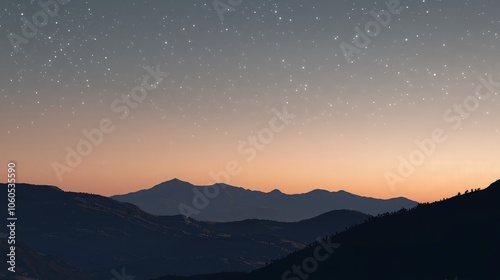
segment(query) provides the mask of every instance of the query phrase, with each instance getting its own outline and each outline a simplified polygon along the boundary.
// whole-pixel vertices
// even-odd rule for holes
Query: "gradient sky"
[[[352,44],[356,30],[375,18],[369,12],[387,9],[387,1],[341,1],[337,0],[283,1],[244,0],[221,20],[211,0],[153,1],[112,0],[106,1],[73,1],[60,6],[57,15],[47,17],[47,24],[38,28],[37,35],[20,44],[20,51],[16,53],[9,40],[13,33],[22,36],[23,16],[29,18],[43,9],[34,1],[1,1],[0,6],[0,50],[0,153],[2,162],[17,161],[18,181],[40,184],[52,184],[67,190],[112,195],[147,188],[175,177],[196,184],[214,184],[209,173],[224,170],[228,162],[237,161],[241,169],[239,174],[230,176],[230,184],[266,192],[278,188],[287,193],[300,193],[319,188],[335,191],[342,189],[360,195],[384,198],[403,196],[423,202],[438,200],[472,188],[485,187],[500,177],[500,124],[499,98],[495,92],[478,102],[466,119],[447,121],[442,116],[472,95],[480,84],[479,75],[500,82],[500,28],[500,1],[433,0],[401,1],[403,8],[400,14],[393,14],[390,22],[349,64],[340,47],[341,42]],[[66,164],[67,146],[75,149],[83,137],[82,130],[96,129],[103,118],[110,119],[115,129],[77,165],[58,179],[53,163]],[[392,188],[385,178],[388,171],[398,176],[399,156],[407,158],[417,148],[415,141],[431,137],[435,128],[442,129],[447,137],[413,172]],[[112,108],[113,102],[130,93],[149,74],[143,67],[157,67],[168,74],[124,120]],[[237,149],[276,117],[273,108],[281,112],[285,109],[296,117],[279,132],[253,158]],[[2,172],[0,180],[5,181],[6,172]],[[454,110],[447,117],[459,116]]]

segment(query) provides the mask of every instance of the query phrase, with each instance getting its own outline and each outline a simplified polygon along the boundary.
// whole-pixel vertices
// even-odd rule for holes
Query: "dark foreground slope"
[[[82,193],[65,192],[55,187],[18,184],[16,188],[16,213],[18,220],[16,227],[16,239],[35,251],[45,255],[58,257],[72,267],[94,271],[98,279],[110,279],[114,277],[113,271],[121,272],[125,268],[128,275],[135,276],[135,280],[147,279],[171,273],[182,275],[228,271],[249,271],[263,266],[272,260],[302,248],[308,243],[313,242],[315,237],[334,230],[342,230],[351,225],[363,222],[368,216],[359,212],[347,211],[336,211],[308,221],[293,223],[284,223],[254,220],[228,224],[211,223],[192,220],[188,223],[180,216],[155,216],[144,212],[136,206],[100,196]],[[51,276],[51,280],[70,279],[62,275],[59,279]],[[0,189],[5,190],[6,184],[0,184]],[[2,213],[0,217],[4,221],[7,217]]]
[[[88,272],[71,268],[60,260],[56,258],[48,256],[35,252],[24,246],[16,244],[16,260],[14,273],[8,270],[9,265],[4,259],[0,264],[0,279],[7,280],[25,280],[48,279],[61,279],[86,280],[95,278],[95,276]],[[0,252],[7,254],[9,252],[11,245],[7,244],[7,239],[0,239]]]
[[[328,242],[341,244],[325,261],[313,261],[317,245],[306,248],[267,266],[247,274],[234,274],[231,280],[287,279],[291,280],[308,279],[306,280],[359,279],[383,280],[400,279],[410,280],[457,279],[463,280],[474,279],[500,279],[500,270],[498,264],[500,257],[500,180],[484,190],[477,191],[432,204],[420,205],[414,209],[376,218],[329,238]],[[194,278],[177,278],[165,277],[159,279],[186,279],[195,280],[220,279],[216,276],[207,275]],[[314,263],[319,264],[315,268]]]

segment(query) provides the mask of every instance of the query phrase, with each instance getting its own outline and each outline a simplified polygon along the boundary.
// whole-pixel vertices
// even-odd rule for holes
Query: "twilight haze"
[[[484,187],[499,178],[500,116],[498,91],[500,87],[499,0],[478,0],[363,1],[331,0],[299,1],[232,1],[233,7],[225,1],[199,1],[73,0],[42,8],[37,1],[2,1],[0,27],[2,31],[0,63],[0,138],[2,163],[12,160],[17,163],[18,181],[56,185],[66,190],[112,195],[146,188],[175,177],[201,186],[225,179],[213,179],[209,172],[231,172],[229,184],[267,192],[277,187],[286,193],[302,193],[318,187],[333,191],[342,189],[360,195],[384,198],[403,196],[422,202],[448,197],[466,189]]]

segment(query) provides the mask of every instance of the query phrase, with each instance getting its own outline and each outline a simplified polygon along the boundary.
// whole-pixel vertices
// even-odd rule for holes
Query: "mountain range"
[[[157,215],[183,215],[201,221],[213,221],[220,222],[237,221],[249,219],[263,219],[277,221],[293,222],[311,218],[333,210],[348,209],[372,215],[376,215],[401,209],[415,207],[418,203],[402,197],[390,199],[378,199],[359,196],[343,191],[332,192],[317,189],[303,194],[285,194],[277,189],[268,193],[249,190],[224,184],[216,184],[209,186],[195,186],[187,182],[177,179],[173,179],[150,188],[122,195],[117,195],[110,197],[116,200],[131,203],[138,206],[146,212]]]
[[[251,220],[228,223],[203,222],[192,219],[187,224],[183,216],[157,216],[145,212],[134,205],[93,194],[66,192],[56,187],[24,184],[17,184],[16,189],[18,221],[16,227],[16,236],[20,246],[29,250],[33,266],[25,272],[34,277],[39,275],[53,275],[44,279],[58,280],[54,275],[61,274],[60,279],[68,279],[69,272],[83,270],[91,273],[81,273],[82,279],[113,279],[113,272],[120,272],[123,267],[129,275],[136,275],[135,280],[148,279],[168,274],[184,275],[210,273],[222,271],[249,271],[263,266],[267,263],[289,253],[305,247],[317,238],[333,232],[341,231],[366,220],[370,215],[350,210],[331,211],[312,219],[290,223],[261,220]],[[42,262],[44,255],[47,261],[46,272],[41,274]],[[6,184],[0,184],[0,189],[7,190]],[[0,218],[6,220],[6,213],[2,212]],[[56,258],[63,262],[55,262]]]
[[[160,216],[149,214],[132,204],[93,194],[66,192],[56,187],[18,184],[16,188],[18,222],[16,226],[18,272],[14,275],[6,273],[5,263],[1,264],[0,278],[21,280],[48,279],[82,279],[187,280],[250,280],[271,279],[294,280],[358,279],[391,280],[496,279],[500,273],[496,266],[500,250],[500,180],[483,190],[477,190],[437,202],[423,204],[373,216],[352,210],[335,210],[297,222],[281,222],[257,219],[229,222],[217,222],[199,221],[181,216]],[[5,235],[0,232],[0,249],[7,251]],[[6,192],[6,184],[0,184],[0,188]],[[2,212],[0,218],[6,220],[6,213]]]

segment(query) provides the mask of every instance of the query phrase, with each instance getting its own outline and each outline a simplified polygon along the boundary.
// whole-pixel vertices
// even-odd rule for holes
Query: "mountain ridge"
[[[207,221],[227,222],[251,219],[260,219],[289,222],[302,220],[314,217],[332,210],[349,209],[373,215],[394,211],[403,208],[412,208],[419,203],[402,197],[383,199],[361,196],[342,190],[332,192],[327,190],[315,189],[305,193],[295,194],[287,194],[278,189],[267,192],[246,189],[219,183],[207,186],[197,186],[185,181],[173,179],[156,185],[150,188],[124,194],[109,196],[113,199],[134,204],[149,213],[157,215],[173,215],[184,214],[198,220]],[[181,206],[185,209],[190,208],[195,215],[191,216],[187,211],[182,212]],[[203,207],[196,207],[194,199],[204,203]],[[216,195],[203,195],[212,193]]]
[[[121,194],[117,194],[108,196],[109,197],[117,196],[121,196],[154,189],[158,188],[159,189],[173,187],[168,184],[174,183],[179,184],[183,184],[187,187],[212,187],[216,186],[231,187],[238,189],[259,193],[268,194],[275,192],[278,192],[284,195],[292,196],[297,195],[303,195],[317,192],[336,193],[347,194],[365,198],[372,198],[380,200],[388,200],[401,198],[408,199],[408,198],[402,196],[389,198],[379,198],[357,194],[342,189],[334,191],[330,191],[325,189],[317,188],[301,193],[288,193],[284,192],[278,188],[268,191],[255,190],[223,183],[216,183],[209,185],[196,185],[187,181],[175,178],[156,184],[152,187],[129,192]]]

